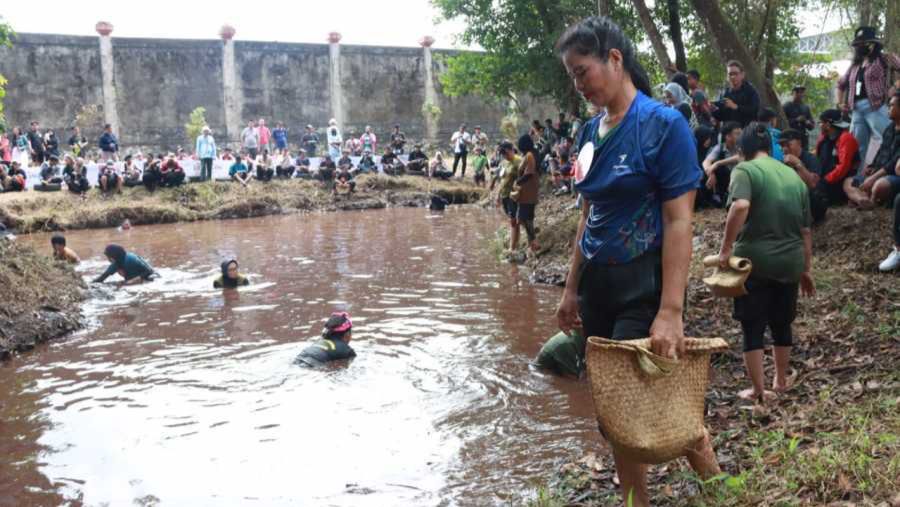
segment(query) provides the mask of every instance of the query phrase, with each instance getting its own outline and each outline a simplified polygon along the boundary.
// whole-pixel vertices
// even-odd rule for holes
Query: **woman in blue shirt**
[[[104,273],[95,279],[93,283],[102,283],[110,276],[117,273],[124,279],[119,285],[130,285],[154,279],[158,275],[148,263],[141,257],[133,253],[129,253],[121,246],[114,244],[110,244],[105,248],[104,253],[111,263]]]
[[[567,29],[556,46],[578,92],[601,112],[584,126],[579,141],[579,155],[574,169],[575,187],[585,198],[566,286],[557,314],[562,331],[582,328],[585,336],[598,336],[621,340],[650,337],[654,353],[674,358],[685,350],[682,317],[692,246],[692,209],[701,174],[693,135],[683,114],[652,99],[648,77],[638,62],[633,44],[609,18],[590,17]],[[616,465],[625,498],[633,494],[633,505],[649,505],[645,465],[616,455]],[[686,454],[700,476],[711,476],[719,471],[708,435]]]

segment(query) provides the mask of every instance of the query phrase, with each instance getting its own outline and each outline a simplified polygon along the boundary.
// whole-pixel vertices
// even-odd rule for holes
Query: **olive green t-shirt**
[[[502,172],[501,182],[499,188],[499,196],[502,198],[508,198],[518,176],[518,168],[522,160],[521,156],[515,155],[512,161],[504,160],[501,163]]]
[[[811,217],[807,187],[793,169],[770,157],[760,157],[753,160],[740,163],[733,170],[731,175],[729,205],[736,200],[743,199],[750,201],[749,215],[746,222],[739,234],[734,249],[734,256],[749,258],[754,264],[750,275],[783,283],[798,283],[804,270],[804,250],[802,230],[811,226]]]

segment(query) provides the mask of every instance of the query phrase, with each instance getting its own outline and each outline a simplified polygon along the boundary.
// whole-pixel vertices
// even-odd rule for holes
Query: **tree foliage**
[[[190,114],[188,123],[185,126],[185,133],[189,143],[189,145],[193,144],[197,138],[201,135],[203,129],[207,124],[205,117],[206,108],[201,107],[196,107]]]
[[[12,38],[14,37],[15,33],[9,24],[5,22],[2,16],[0,16],[0,46],[11,47],[12,45]],[[0,73],[0,132],[7,130],[4,111],[3,100],[6,94],[5,88],[7,81],[4,76]]]

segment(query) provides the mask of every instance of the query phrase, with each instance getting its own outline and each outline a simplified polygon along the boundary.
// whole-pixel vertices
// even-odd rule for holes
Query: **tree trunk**
[[[647,6],[645,0],[633,0],[633,3],[638,12],[641,23],[643,27],[646,31],[660,65],[666,73],[667,77],[671,77],[675,73],[675,68],[668,55],[663,39],[654,22]]]
[[[883,37],[884,47],[886,51],[896,54],[900,54],[900,27],[900,11],[900,1],[896,0],[888,0],[885,18],[886,18],[885,29],[883,32]]]
[[[858,13],[859,17],[858,22],[858,26],[873,26],[873,9],[872,0],[858,0]],[[889,24],[886,26],[890,26]]]
[[[675,54],[675,65],[678,70],[682,72],[687,72],[687,66],[686,55],[681,26],[679,0],[667,0],[670,33],[674,48]]]
[[[782,125],[787,123],[780,101],[771,83],[766,79],[763,71],[742,42],[731,24],[725,17],[720,8],[717,0],[690,0],[698,15],[708,29],[723,62],[733,59],[742,62],[747,77],[760,93],[760,98],[763,105],[771,108],[779,115]]]
[[[611,15],[611,4],[612,0],[597,0],[598,15],[608,17]]]
[[[777,35],[777,20],[780,14],[778,10],[779,6],[777,0],[770,0],[768,7],[768,12],[766,20],[767,24],[765,28],[766,33],[765,42],[765,66],[764,71],[765,79],[770,83],[774,83],[774,72],[777,65],[774,54]]]

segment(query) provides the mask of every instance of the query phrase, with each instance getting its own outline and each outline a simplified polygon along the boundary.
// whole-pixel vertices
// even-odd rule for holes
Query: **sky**
[[[417,47],[419,39],[427,34],[435,37],[435,48],[465,48],[455,43],[454,36],[462,30],[459,21],[435,23],[437,13],[428,0],[324,0],[264,1],[254,2],[231,0],[154,0],[150,2],[130,0],[42,0],[39,8],[4,9],[2,15],[17,32],[83,35],[97,35],[94,26],[100,20],[111,22],[114,26],[113,37],[132,37],[217,39],[220,27],[227,22],[236,28],[235,40],[325,43],[329,32],[336,31],[342,34],[342,44],[354,44]]]

